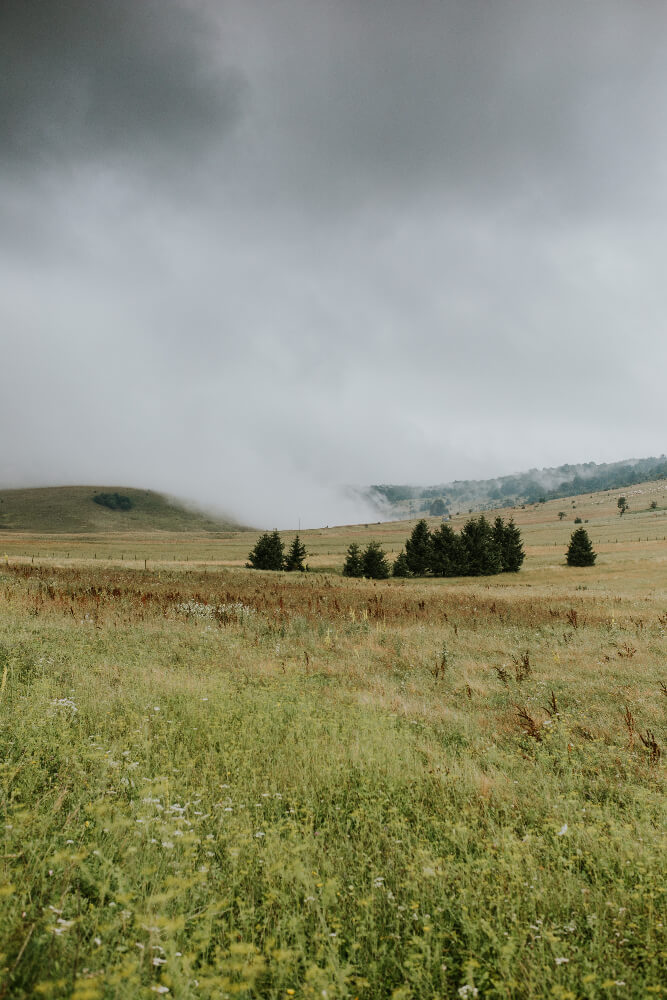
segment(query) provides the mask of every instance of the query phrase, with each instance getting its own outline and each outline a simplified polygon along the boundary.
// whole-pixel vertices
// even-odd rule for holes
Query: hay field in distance
[[[119,998],[415,998],[658,998],[666,991],[664,766],[667,753],[667,483],[660,482],[508,510],[522,530],[527,556],[520,574],[477,579],[360,581],[339,576],[347,545],[375,538],[397,555],[415,521],[300,532],[310,554],[308,574],[269,574],[243,569],[256,533],[0,534],[0,705],[2,860],[0,868],[0,997]],[[579,516],[599,556],[592,569],[567,568],[563,554]],[[619,518],[616,500],[626,494],[631,510]]]

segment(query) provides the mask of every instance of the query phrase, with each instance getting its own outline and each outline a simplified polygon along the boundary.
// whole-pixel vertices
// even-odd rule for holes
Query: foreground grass
[[[314,575],[296,578],[239,571],[146,573],[107,568],[25,567],[6,568],[0,582],[0,638],[3,846],[0,873],[0,997],[132,998],[145,996],[274,998],[637,997],[660,995],[666,984],[663,757],[666,610],[648,574],[642,593],[620,596],[580,570],[568,587],[457,583],[367,583]]]

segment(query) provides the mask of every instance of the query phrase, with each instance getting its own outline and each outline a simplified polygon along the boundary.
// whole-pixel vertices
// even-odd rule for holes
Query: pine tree
[[[417,523],[405,545],[406,560],[410,572],[416,576],[422,576],[426,574],[429,568],[431,553],[431,535],[426,520],[422,519]]]
[[[395,560],[392,569],[392,576],[397,577],[405,578],[412,575],[409,568],[405,552],[402,549],[401,551]]]
[[[573,531],[566,556],[567,565],[582,567],[586,567],[594,565],[596,558],[596,554],[593,549],[592,544],[587,532],[583,527]]]
[[[511,518],[506,526],[501,518],[497,516],[493,528],[493,534],[501,556],[502,572],[518,572],[525,558],[520,531]]]
[[[525,556],[525,552],[522,543],[522,538],[520,529],[516,525],[511,517],[505,528],[504,548],[502,556],[503,560],[503,572],[518,572],[524,562]]]
[[[267,570],[282,570],[284,565],[284,548],[279,533],[275,531],[261,535],[256,544],[249,554],[247,568]]]
[[[437,531],[432,534],[431,541],[429,567],[434,576],[449,577],[463,574],[463,553],[460,539],[449,524],[441,524]]]
[[[362,559],[363,575],[368,578],[377,579],[387,579],[391,574],[391,569],[381,545],[376,541],[370,541],[363,553]]]
[[[358,578],[363,576],[363,566],[361,552],[357,543],[351,543],[347,551],[347,555],[342,572],[344,576]]]
[[[290,571],[298,571],[305,572],[304,560],[307,554],[306,548],[300,541],[298,533],[293,540],[287,555],[285,562],[285,570]]]
[[[461,533],[461,542],[465,555],[464,574],[471,576],[496,574],[502,571],[502,558],[492,527],[483,515],[467,521]]]

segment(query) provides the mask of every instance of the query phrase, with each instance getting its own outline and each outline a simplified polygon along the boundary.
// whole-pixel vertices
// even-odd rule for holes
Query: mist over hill
[[[587,492],[628,487],[638,482],[667,476],[667,458],[664,454],[659,457],[633,458],[611,463],[595,463],[565,464],[557,467],[529,470],[525,472],[484,480],[458,480],[427,486],[415,485],[375,484],[363,489],[361,493],[366,500],[372,503],[379,514],[388,519],[398,519],[422,512],[437,514],[457,513],[463,510],[478,510],[578,495]]]

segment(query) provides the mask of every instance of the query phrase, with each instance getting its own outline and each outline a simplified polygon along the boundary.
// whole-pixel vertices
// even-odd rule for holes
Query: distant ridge
[[[149,490],[115,486],[62,486],[0,490],[0,537],[5,532],[15,531],[53,533],[147,532],[154,531],[181,532],[213,532],[239,530],[243,527],[229,518],[212,516],[177,499]]]
[[[360,492],[386,519],[401,519],[420,512],[429,512],[432,505],[438,504],[432,513],[455,513],[468,510],[484,510],[524,503],[532,503],[611,489],[621,489],[647,480],[667,477],[667,458],[664,454],[659,457],[653,457],[598,464],[591,462],[550,468],[532,469],[526,472],[484,480],[461,480],[429,486],[383,484],[366,487]]]

